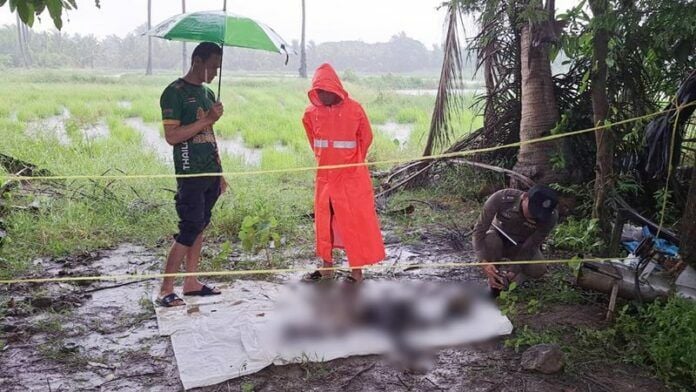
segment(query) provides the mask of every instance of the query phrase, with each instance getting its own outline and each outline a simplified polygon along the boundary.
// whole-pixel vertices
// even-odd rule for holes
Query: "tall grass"
[[[13,73],[0,81],[0,122],[0,152],[32,163],[57,175],[150,174],[171,174],[172,167],[163,162],[150,146],[144,145],[140,133],[125,124],[128,117],[141,117],[145,123],[160,124],[159,96],[164,87],[176,78],[175,74],[150,77],[132,74],[116,75],[98,72],[33,70]],[[53,185],[39,182],[25,183],[9,194],[7,204],[13,206],[2,217],[8,227],[8,240],[0,250],[0,254],[12,267],[1,274],[20,273],[34,257],[57,256],[114,245],[127,240],[151,246],[162,240],[168,241],[176,230],[176,216],[173,206],[174,179],[131,180],[65,181]],[[222,155],[225,171],[242,173],[257,169],[270,170],[311,166],[315,164],[301,121],[306,106],[309,81],[284,77],[245,78],[234,76],[223,80],[222,100],[225,105],[225,114],[216,126],[217,138],[234,138],[241,135],[247,147],[260,149],[262,156],[259,168],[246,167],[241,157]],[[220,199],[211,228],[211,236],[235,241],[242,220],[261,204],[279,219],[279,229],[292,245],[311,241],[311,223],[304,218],[313,208],[313,171],[258,176],[241,175],[229,177],[230,191]],[[396,80],[392,77],[376,89],[361,80],[346,83],[346,87],[354,98],[363,104],[375,130],[375,137],[368,159],[374,161],[417,157],[423,149],[434,97],[399,95],[387,88]],[[71,114],[65,125],[70,144],[60,144],[49,129],[32,137],[24,131],[31,122],[40,129],[42,120],[62,114],[66,110]],[[377,126],[387,122],[410,124],[413,130],[406,147],[397,145]],[[85,140],[82,133],[84,128],[104,122],[110,130],[107,138]],[[476,120],[466,116],[461,119],[462,134]],[[35,208],[24,208],[32,203]]]

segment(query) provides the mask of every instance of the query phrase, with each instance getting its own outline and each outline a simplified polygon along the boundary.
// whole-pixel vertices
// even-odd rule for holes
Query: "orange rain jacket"
[[[385,258],[385,249],[376,213],[371,178],[367,166],[359,166],[339,169],[319,169],[316,174],[315,191],[315,223],[317,255],[327,262],[332,262],[332,249],[344,247],[350,267],[358,267],[379,262]],[[303,125],[319,166],[361,163],[365,161],[373,137],[370,124],[366,114],[361,105],[349,97],[332,66],[324,63],[316,70],[308,96],[311,103],[307,108],[303,117]],[[329,91],[337,95],[342,99],[340,103],[327,107],[318,99],[317,90]]]

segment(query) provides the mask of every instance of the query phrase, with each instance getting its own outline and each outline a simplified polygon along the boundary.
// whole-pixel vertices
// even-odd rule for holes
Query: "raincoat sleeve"
[[[485,240],[487,231],[490,229],[492,222],[498,211],[503,193],[499,190],[488,198],[484,205],[483,210],[474,227],[473,236],[473,245],[478,261],[496,261],[494,260],[486,260],[487,254]]]
[[[303,114],[302,122],[305,129],[308,140],[311,148],[314,148],[314,131],[313,126],[311,121],[311,117],[308,111],[305,111],[304,116]]]
[[[362,107],[363,106],[359,106],[360,117],[359,124],[357,132],[357,141],[360,148],[361,154],[362,152],[361,160],[365,160],[367,156],[368,150],[371,144],[373,139],[373,135],[370,123],[368,117]]]

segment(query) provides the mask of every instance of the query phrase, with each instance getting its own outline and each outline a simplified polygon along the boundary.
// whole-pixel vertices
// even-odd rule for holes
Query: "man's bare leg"
[[[352,268],[351,271],[351,277],[358,283],[363,281],[363,272],[361,268]]]
[[[190,273],[194,273],[197,271],[200,260],[203,238],[203,233],[199,234],[194,243],[188,250],[186,256],[186,272]],[[183,292],[185,293],[189,292],[200,291],[203,285],[199,280],[197,276],[189,276],[184,279],[184,283]]]
[[[169,274],[176,273],[181,265],[185,256],[190,248],[175,241],[170,249],[165,268],[165,274]],[[163,297],[174,292],[174,277],[164,277],[160,291],[160,297]],[[177,300],[172,303],[172,305],[183,305],[183,301]]]

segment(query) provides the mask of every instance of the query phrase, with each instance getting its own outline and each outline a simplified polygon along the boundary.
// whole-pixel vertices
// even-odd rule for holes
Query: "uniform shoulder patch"
[[[514,189],[507,189],[502,191],[502,201],[507,202],[512,202],[517,200],[518,199],[522,192]]]

